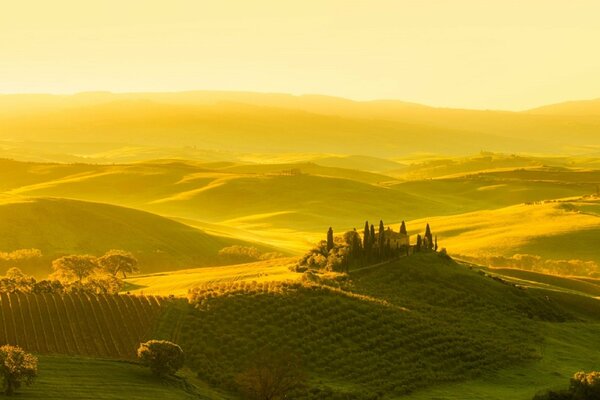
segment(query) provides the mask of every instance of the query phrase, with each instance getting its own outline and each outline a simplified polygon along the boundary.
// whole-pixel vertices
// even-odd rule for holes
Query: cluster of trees
[[[52,262],[53,273],[49,275],[48,279],[38,281],[34,277],[26,275],[18,268],[14,267],[9,269],[4,277],[0,277],[0,292],[46,293],[51,293],[77,291],[90,291],[96,293],[117,293],[123,288],[123,282],[119,275],[126,279],[127,274],[138,272],[137,260],[131,253],[120,250],[111,250],[99,258],[88,255],[70,255],[59,258]]]
[[[339,272],[346,272],[350,269],[392,259],[415,252],[428,251],[438,251],[437,237],[433,237],[429,224],[427,224],[424,236],[417,235],[416,244],[411,245],[405,222],[403,220],[398,232],[384,225],[383,221],[380,221],[377,233],[375,226],[366,221],[362,235],[355,229],[347,232],[340,236],[335,236],[331,226],[327,233],[327,239],[320,242],[300,259],[296,267],[296,271],[304,271],[308,269],[321,269]]]
[[[226,264],[232,264],[254,262],[263,260],[267,260],[284,257],[283,254],[276,252],[261,252],[258,248],[249,246],[233,245],[221,249],[218,253],[219,258]]]
[[[0,269],[8,268],[13,266],[17,266],[21,268],[31,268],[39,264],[43,257],[42,252],[38,249],[30,248],[32,249],[21,249],[9,252],[0,252]]]
[[[567,390],[555,391],[550,391],[536,395],[532,400],[600,400],[600,372],[592,372],[588,373],[582,372],[578,372],[571,378],[569,387]]]

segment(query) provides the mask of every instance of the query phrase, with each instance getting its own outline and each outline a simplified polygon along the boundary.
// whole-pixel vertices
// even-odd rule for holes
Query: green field
[[[107,400],[128,399],[137,400],[156,399],[173,400],[210,399],[215,397],[197,395],[186,391],[181,382],[174,382],[170,384],[157,381],[148,370],[132,363],[103,360],[99,359],[76,357],[40,356],[39,361],[40,373],[33,386],[24,388],[19,393],[17,398],[22,399],[67,400]]]

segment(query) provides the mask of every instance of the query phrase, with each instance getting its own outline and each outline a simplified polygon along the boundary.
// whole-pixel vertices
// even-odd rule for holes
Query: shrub
[[[159,377],[163,377],[167,375],[173,375],[183,366],[184,360],[183,350],[176,344],[168,341],[156,340],[151,340],[144,343],[141,343],[137,351],[138,357],[142,364],[150,368],[153,374]]]
[[[236,381],[239,386],[240,391],[248,398],[259,400],[273,400],[284,399],[288,397],[289,393],[304,386],[306,379],[305,375],[300,368],[298,358],[288,353],[273,353],[267,350],[262,350],[253,359],[247,369],[236,377]]]
[[[18,346],[5,345],[0,348],[0,371],[3,377],[4,389],[4,393],[8,396],[13,395],[15,391],[19,389],[23,383],[30,386],[37,375],[38,367],[38,361],[36,357],[24,351]]]

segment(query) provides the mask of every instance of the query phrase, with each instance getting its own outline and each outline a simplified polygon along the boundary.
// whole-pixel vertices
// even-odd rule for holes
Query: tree
[[[433,248],[433,239],[431,231],[430,226],[431,225],[427,224],[425,233],[425,237],[427,244],[425,247],[427,250],[432,250]]]
[[[138,260],[131,253],[121,250],[111,250],[97,260],[98,266],[111,275],[115,276],[120,272],[125,280],[128,273],[135,273],[140,271],[137,266]]]
[[[296,356],[286,353],[276,353],[262,350],[254,357],[245,371],[241,373],[236,377],[236,381],[245,398],[256,400],[279,400],[287,398],[291,392],[304,386],[307,379],[300,366],[299,360]]]
[[[418,234],[417,237],[416,247],[415,250],[416,252],[420,252],[423,244],[423,242],[422,238],[420,234]]]
[[[379,227],[379,239],[378,237],[379,253],[380,257],[383,257],[385,246],[385,233],[384,224],[382,220],[380,220]]]
[[[332,227],[329,227],[329,229],[327,233],[327,252],[329,252],[334,246],[334,233]]]
[[[434,249],[437,253],[438,249],[438,238],[436,234],[435,239]]]
[[[184,365],[184,353],[180,346],[169,341],[159,340],[151,340],[144,343],[141,343],[137,351],[138,358],[142,364],[150,368],[153,374],[158,377],[163,377],[167,375],[173,375]]]
[[[372,249],[376,242],[375,228],[373,224],[371,224],[370,231],[370,238],[371,247]]]
[[[368,221],[366,221],[363,233],[363,247],[366,254],[368,256],[370,252],[371,243],[370,240],[370,234],[369,225]]]
[[[97,267],[97,260],[95,257],[88,255],[68,255],[52,261],[52,267],[56,276],[60,280],[69,282],[75,280],[81,283],[83,279],[91,275]]]
[[[18,267],[13,267],[8,269],[5,276],[3,284],[1,286],[8,290],[5,291],[13,292],[17,291],[22,292],[31,292],[33,286],[36,282],[36,279],[23,273]]]
[[[0,373],[2,374],[4,385],[4,393],[8,396],[13,395],[24,383],[28,386],[32,384],[34,379],[37,375],[38,369],[38,361],[36,357],[26,352],[18,346],[5,345],[0,348]]]
[[[405,221],[402,221],[400,229],[400,234],[406,235],[408,234],[407,231]]]

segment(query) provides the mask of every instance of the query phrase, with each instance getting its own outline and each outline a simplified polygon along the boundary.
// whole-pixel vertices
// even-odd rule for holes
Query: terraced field
[[[0,343],[5,343],[18,345],[29,351],[41,354],[59,354],[122,359],[132,359],[140,342],[147,338],[151,333],[162,307],[162,298],[152,296],[114,295],[66,294],[0,293]]]

